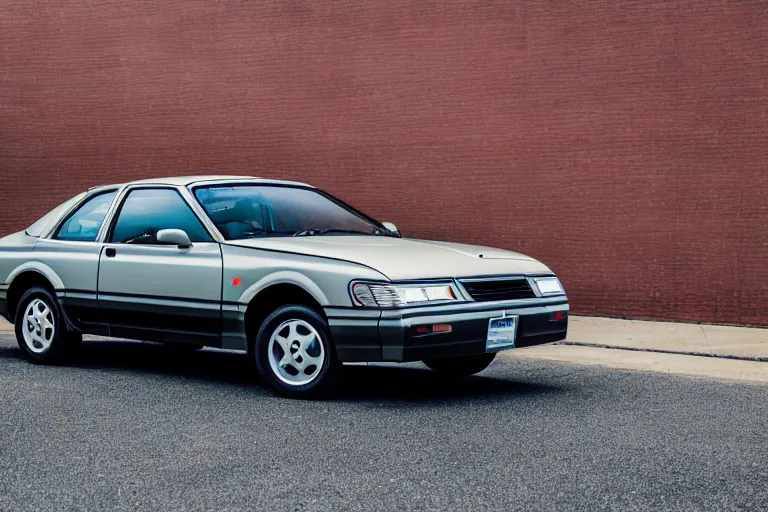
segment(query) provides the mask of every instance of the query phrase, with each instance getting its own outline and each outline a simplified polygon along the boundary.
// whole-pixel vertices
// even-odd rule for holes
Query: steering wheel
[[[222,227],[226,234],[230,235],[231,238],[236,238],[240,236],[251,237],[258,235],[267,233],[267,230],[263,228],[254,226],[251,221],[247,221],[238,219],[229,220],[220,222],[223,226]],[[225,226],[229,224],[240,224],[244,225],[249,228],[238,233],[233,234],[231,230]]]

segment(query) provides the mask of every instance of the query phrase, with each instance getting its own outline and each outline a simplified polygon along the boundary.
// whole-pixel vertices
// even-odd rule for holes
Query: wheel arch
[[[318,285],[314,281],[304,274],[294,271],[279,271],[268,275],[256,282],[245,290],[240,297],[239,302],[245,304],[250,304],[256,296],[275,286],[286,285],[292,285],[300,289],[311,296],[314,301],[318,303],[321,307],[329,304],[328,298]]]
[[[318,300],[315,295],[294,281],[277,281],[260,288],[256,293],[251,296],[244,316],[247,343],[250,350],[260,327],[269,314],[279,307],[285,305],[293,304],[306,306],[315,311],[325,320],[328,321],[323,308],[323,303]]]
[[[25,291],[34,286],[40,286],[49,290],[55,297],[56,289],[63,289],[63,282],[55,272],[51,268],[44,264],[39,262],[28,262],[16,268],[8,277],[6,281],[10,284],[7,293],[7,303],[9,319],[15,323],[16,309]]]

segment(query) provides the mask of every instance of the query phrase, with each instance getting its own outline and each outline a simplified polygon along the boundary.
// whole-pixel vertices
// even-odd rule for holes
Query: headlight
[[[446,301],[457,300],[455,292],[449,284],[433,285],[398,285],[374,283],[363,283],[359,282],[352,285],[351,292],[355,303],[362,306],[371,307],[391,308],[435,301]]]
[[[533,279],[539,291],[542,296],[564,294],[564,290],[557,277],[539,277]]]

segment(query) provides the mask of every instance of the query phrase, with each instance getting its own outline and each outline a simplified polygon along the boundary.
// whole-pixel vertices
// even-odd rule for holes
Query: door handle
[[[116,256],[116,249],[114,248],[106,248],[105,253],[106,257],[110,257],[111,258]]]

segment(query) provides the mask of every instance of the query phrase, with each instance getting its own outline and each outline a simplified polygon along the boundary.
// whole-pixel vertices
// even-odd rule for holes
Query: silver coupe
[[[52,363],[72,355],[84,333],[197,347],[206,346],[243,351],[255,360],[259,372],[280,394],[308,398],[329,392],[339,380],[341,362],[421,361],[437,372],[460,377],[485,370],[498,351],[565,339],[569,306],[562,285],[551,270],[537,260],[515,252],[479,246],[402,238],[394,225],[377,221],[325,192],[305,184],[247,177],[204,176],[147,180],[93,188],[61,204],[25,230],[0,239],[0,314],[15,324],[15,333],[22,352],[31,362]]]

